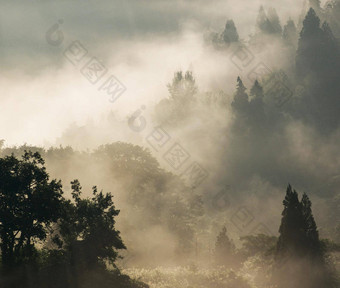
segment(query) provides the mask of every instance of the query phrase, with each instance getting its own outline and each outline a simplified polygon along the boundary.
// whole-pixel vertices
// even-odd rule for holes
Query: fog
[[[66,197],[71,198],[70,180],[79,179],[86,196],[90,196],[91,187],[97,185],[99,189],[112,192],[116,207],[121,211],[116,221],[127,249],[118,265],[127,269],[194,264],[210,269],[217,235],[225,225],[230,237],[238,249],[242,247],[241,236],[260,234],[278,237],[284,193],[289,182],[300,193],[307,192],[313,203],[313,212],[319,228],[320,237],[338,241],[339,237],[333,224],[339,219],[338,201],[340,178],[340,131],[336,115],[338,84],[329,84],[326,92],[336,96],[330,100],[325,98],[303,105],[304,97],[313,90],[313,77],[298,80],[295,63],[298,41],[291,46],[284,44],[281,35],[261,33],[256,25],[260,6],[268,13],[270,8],[276,8],[282,29],[290,19],[294,21],[299,34],[309,6],[304,0],[258,1],[212,0],[142,1],[138,0],[92,1],[69,0],[59,1],[40,0],[32,1],[15,0],[10,2],[1,1],[0,18],[0,61],[2,69],[0,80],[0,138],[5,140],[1,155],[18,154],[25,148],[41,149],[50,177],[62,180]],[[241,78],[251,101],[256,98],[250,91],[256,79],[263,86],[266,118],[246,117],[235,106],[238,75]],[[196,89],[191,107],[176,103],[171,93],[171,85],[177,71],[191,71]],[[257,77],[266,74],[281,74],[285,74],[282,81],[293,95],[284,106],[275,107],[266,81]],[[227,45],[213,40],[214,35],[221,35],[228,20],[234,20],[240,40]],[[166,158],[166,153],[177,142],[188,155],[187,163],[175,169]],[[204,180],[197,185],[186,181],[185,174],[191,163],[198,163],[206,173]],[[84,69],[94,56],[102,64],[106,73],[94,80]],[[123,88],[117,99],[111,99],[105,88],[105,83],[112,75]],[[162,146],[153,146],[149,139],[159,126],[170,139]],[[127,270],[130,275],[147,279],[148,275],[140,271]],[[330,25],[338,42],[339,35],[335,33],[338,20]],[[78,59],[71,55],[77,49],[84,55]],[[243,273],[253,274],[249,266],[243,265]],[[320,105],[313,115],[309,105]],[[246,52],[245,60],[239,55],[240,51]],[[339,70],[335,70],[334,79],[340,74]],[[183,253],[190,245],[190,254]],[[327,109],[334,111],[325,116]],[[298,259],[293,265],[301,266]],[[259,66],[262,70],[256,75]]]

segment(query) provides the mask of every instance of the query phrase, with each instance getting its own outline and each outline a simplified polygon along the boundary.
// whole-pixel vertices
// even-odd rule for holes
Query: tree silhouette
[[[320,54],[321,52],[321,37],[320,20],[313,9],[311,8],[303,22],[303,27],[301,31],[298,46],[296,61],[297,76],[302,79],[311,71],[318,71],[316,70],[322,66]]]
[[[294,288],[301,287],[305,288],[328,287],[336,287],[336,282],[332,275],[331,271],[325,261],[325,257],[315,221],[312,213],[311,202],[305,193],[300,201],[299,201],[297,192],[289,185],[287,189],[285,198],[283,202],[284,208],[280,227],[279,231],[280,235],[277,243],[276,256],[276,262],[274,278],[280,288]]]
[[[234,42],[238,42],[239,40],[239,36],[233,20],[227,20],[225,28],[221,35],[224,42],[229,44]]]
[[[281,35],[282,29],[279,17],[275,9],[271,7],[268,10],[268,19],[270,23],[271,31],[273,33],[280,33]]]
[[[265,34],[274,34],[281,33],[282,29],[279,18],[275,9],[273,8],[269,8],[268,11],[268,17],[267,15],[263,7],[264,6],[261,6],[258,14],[257,21],[257,26],[259,30]]]
[[[70,254],[70,259],[71,263],[77,263],[78,269],[81,268],[81,270],[95,267],[99,265],[104,265],[106,260],[113,265],[118,255],[117,250],[126,248],[120,237],[120,232],[115,229],[115,217],[119,215],[119,210],[116,210],[112,199],[114,197],[109,193],[98,192],[96,187],[93,187],[92,198],[86,199],[81,199],[82,189],[78,180],[71,181],[73,193],[72,191],[73,203],[69,200],[64,202],[64,212],[59,222],[58,227],[61,242],[65,248]]]
[[[340,66],[340,56],[338,44],[329,26],[325,21],[320,28],[320,20],[313,9],[311,8],[303,22],[303,26],[298,45],[296,60],[296,72],[298,81],[306,85],[307,83],[307,88],[301,98],[302,99],[297,116],[303,118],[324,133],[328,133],[337,128],[339,121],[338,113],[336,108],[340,103],[338,93],[340,86],[338,79]]]
[[[51,182],[44,166],[44,162],[39,153],[25,152],[21,161],[12,155],[0,159],[0,228],[1,250],[1,257],[3,266],[10,269],[21,264],[32,261],[35,253],[34,241],[38,240],[45,240],[47,235],[50,224],[59,218],[61,209],[62,189],[61,181],[52,180]]]
[[[122,274],[117,267],[114,271],[108,271],[105,264],[109,263],[114,266],[117,258],[119,249],[126,249],[115,227],[115,217],[120,213],[115,208],[110,193],[97,192],[97,187],[93,187],[93,198],[81,198],[81,184],[76,180],[72,182],[72,201],[63,198],[62,186],[60,181],[50,180],[41,155],[37,152],[25,151],[21,160],[12,155],[0,159],[0,244],[1,252],[0,287],[9,288],[25,288],[29,287],[46,288],[77,288],[94,287],[141,288],[149,287],[138,281],[131,280],[128,276]]]
[[[306,244],[307,244],[306,231],[306,224],[304,220],[301,203],[299,201],[297,192],[289,185],[287,188],[286,195],[284,201],[283,200],[284,209],[282,213],[282,217],[281,224],[279,230],[280,235],[278,240],[277,249],[277,253],[281,258],[284,257],[294,255],[301,255],[305,254]]]
[[[251,99],[249,107],[250,112],[250,116],[252,119],[252,123],[258,126],[259,125],[264,125],[265,119],[264,104],[263,100],[264,98],[264,94],[262,86],[261,86],[257,80],[255,80],[254,84],[250,91]]]
[[[170,98],[181,103],[182,104],[186,104],[191,101],[193,100],[193,98],[197,91],[197,87],[193,76],[191,71],[187,71],[183,77],[183,75],[182,71],[177,71],[179,72],[176,72],[172,81],[172,83],[167,86],[170,94]]]
[[[234,96],[234,99],[231,105],[234,109],[235,110],[241,112],[247,112],[248,110],[249,101],[248,98],[249,98],[247,93],[246,92],[246,88],[243,83],[240,77],[238,77],[237,80],[237,87],[236,92]]]
[[[283,29],[282,37],[285,42],[289,45],[291,45],[295,47],[297,44],[297,40],[298,36],[297,31],[295,24],[293,20],[289,19]]]

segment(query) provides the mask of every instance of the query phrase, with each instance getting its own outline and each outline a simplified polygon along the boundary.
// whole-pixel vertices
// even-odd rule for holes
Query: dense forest
[[[260,5],[253,27],[246,27],[248,37],[242,37],[245,28],[239,29],[237,16],[224,20],[225,26],[199,29],[202,51],[220,63],[211,76],[199,75],[194,66],[176,70],[166,86],[167,95],[157,95],[156,101],[146,109],[144,104],[121,118],[115,109],[103,114],[99,120],[70,125],[58,135],[52,145],[8,144],[5,135],[0,142],[0,287],[9,288],[72,287],[229,288],[340,288],[340,146],[340,0],[334,0],[322,3],[318,0],[308,0],[297,19],[290,18],[283,24],[276,9]],[[202,59],[202,64],[208,71],[210,63]]]

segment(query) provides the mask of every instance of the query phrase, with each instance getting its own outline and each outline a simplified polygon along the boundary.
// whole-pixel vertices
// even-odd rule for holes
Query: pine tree
[[[322,53],[322,32],[320,28],[320,20],[313,9],[311,8],[303,22],[303,27],[301,31],[298,46],[296,61],[297,76],[302,79],[311,71],[317,71],[322,64],[321,59],[322,59],[320,53]]]
[[[224,42],[229,44],[234,42],[238,42],[239,40],[239,36],[235,25],[233,20],[228,20],[226,24],[225,29],[222,34],[222,38]]]
[[[234,96],[234,99],[231,105],[236,111],[243,112],[247,112],[249,103],[248,98],[249,98],[247,93],[246,92],[246,88],[243,83],[240,77],[238,77],[237,80],[237,88],[236,92]]]
[[[259,30],[265,33],[268,33],[266,32],[270,31],[270,23],[268,19],[265,11],[263,7],[264,6],[260,6],[260,8],[257,19],[257,26]]]
[[[305,193],[300,201],[299,201],[297,192],[289,185],[286,192],[286,196],[283,202],[284,208],[282,215],[281,225],[279,230],[280,234],[277,245],[276,256],[276,261],[273,278],[279,288],[298,288],[302,287],[307,288],[332,287],[336,287],[337,284],[324,260],[324,256],[322,246],[320,241],[316,224],[311,209],[312,204],[307,195]]]
[[[268,11],[268,19],[270,23],[271,33],[282,33],[282,29],[279,18],[275,9],[273,8],[269,8]]]
[[[310,256],[315,257],[318,259],[322,259],[322,251],[319,238],[319,234],[317,228],[317,226],[314,219],[311,208],[312,204],[308,196],[304,192],[301,202],[302,206],[302,210],[305,223],[306,235],[307,240],[309,245],[308,246]]]
[[[254,98],[255,99],[263,99],[264,95],[263,94],[263,89],[261,85],[259,84],[258,80],[255,80],[254,84],[250,91],[250,93]]]
[[[325,74],[326,72],[328,76],[334,75],[338,75],[339,63],[340,62],[339,55],[339,47],[336,39],[328,23],[324,22],[321,27],[322,35],[322,48],[321,52],[323,56],[323,65],[326,69]]]
[[[301,203],[299,201],[297,192],[289,185],[286,191],[286,195],[284,201],[283,200],[284,209],[282,213],[282,217],[281,224],[279,230],[280,235],[278,240],[277,249],[277,257],[280,258],[293,256],[298,256],[304,254],[306,246],[306,240],[305,226]]]
[[[299,40],[296,58],[296,74],[297,78],[300,82],[308,80],[308,90],[302,98],[302,103],[300,109],[304,114],[300,114],[305,119],[310,122],[313,126],[318,128],[323,133],[329,133],[338,127],[339,121],[338,112],[337,108],[340,104],[339,92],[340,86],[339,78],[340,64],[339,46],[328,24],[324,22],[320,29],[320,20],[313,9],[311,8],[303,22],[303,26]],[[304,108],[308,106],[308,110]]]
[[[263,88],[262,87],[256,79],[253,86],[250,91],[250,95],[252,96],[249,106],[250,110],[250,116],[252,120],[251,123],[257,126],[259,126],[263,127],[265,120],[264,104],[263,100],[264,96]]]
[[[297,39],[298,35],[297,34],[297,30],[295,24],[293,20],[289,19],[283,29],[282,37],[285,42],[290,45],[295,46],[296,46]]]
[[[281,33],[282,29],[279,18],[275,9],[273,8],[269,8],[268,11],[268,17],[263,7],[261,5],[257,19],[257,26],[260,31],[266,34],[270,34]]]

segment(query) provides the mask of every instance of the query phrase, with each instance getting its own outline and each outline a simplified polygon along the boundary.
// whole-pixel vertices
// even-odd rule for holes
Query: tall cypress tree
[[[282,215],[281,225],[279,230],[280,234],[277,244],[276,259],[276,263],[274,271],[273,278],[279,288],[303,288],[338,287],[336,281],[324,260],[323,249],[320,241],[316,224],[312,213],[311,202],[305,193],[300,201],[299,201],[297,192],[289,185],[287,189],[285,198],[283,202],[284,208]]]
[[[321,63],[321,59],[320,55],[322,47],[322,32],[320,28],[320,20],[313,9],[311,8],[303,22],[303,27],[301,31],[298,46],[296,61],[296,66],[297,74],[298,78],[302,79],[311,71],[317,71],[320,67]]]
[[[304,193],[301,201],[303,217],[304,217],[306,238],[307,238],[308,244],[309,256],[316,258],[320,261],[322,259],[323,255],[320,243],[318,229],[317,231],[317,226],[314,219],[311,208],[312,204],[308,196]]]
[[[278,240],[277,247],[277,256],[280,258],[292,256],[299,256],[304,254],[307,239],[306,238],[304,216],[303,218],[302,206],[298,199],[298,195],[296,191],[292,189],[291,185],[288,185],[285,198],[283,202],[284,208],[282,213],[282,217],[281,224],[279,230],[280,235]]]

